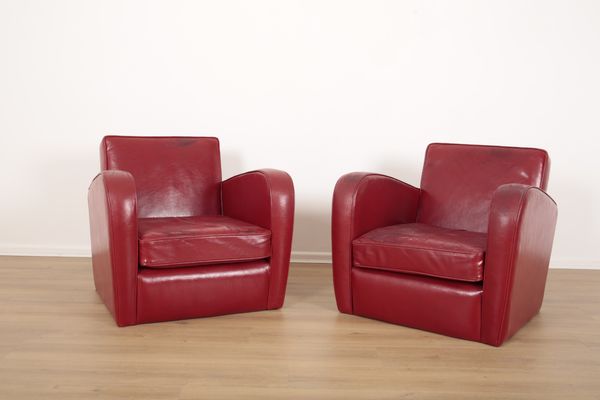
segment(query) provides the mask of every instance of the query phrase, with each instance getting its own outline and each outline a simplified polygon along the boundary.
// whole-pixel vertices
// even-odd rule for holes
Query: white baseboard
[[[0,247],[0,255],[19,256],[44,256],[77,257],[91,257],[91,251],[89,247],[61,247],[39,246],[35,247],[31,246],[13,245],[4,245]]]
[[[331,263],[332,259],[332,256],[330,252],[321,252],[299,251],[292,251],[291,257],[291,261],[297,263]]]
[[[90,257],[91,253],[89,247],[60,247],[42,246],[0,245],[0,255],[23,256],[49,256],[72,257]],[[566,269],[600,269],[600,259],[593,260],[557,258],[551,260],[551,268]],[[323,263],[327,264],[331,263],[331,252],[293,251],[291,255],[291,261],[297,263]]]
[[[572,259],[568,259],[558,258],[556,259],[551,259],[550,268],[565,269],[589,269],[593,270],[596,269],[600,269],[600,260],[596,259],[594,260]]]

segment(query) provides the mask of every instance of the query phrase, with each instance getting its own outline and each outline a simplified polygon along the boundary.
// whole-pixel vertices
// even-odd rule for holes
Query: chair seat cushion
[[[206,264],[226,263],[257,260],[270,257],[271,251],[271,231],[261,227],[225,216],[212,215],[208,216],[174,217],[170,218],[142,218],[138,220],[139,244],[139,262],[141,266],[162,268]]]
[[[483,269],[486,244],[486,234],[461,230],[454,230],[417,223],[388,226],[373,230],[354,240],[353,245],[353,266],[394,271],[413,274],[430,276],[460,281],[477,282],[483,280]]]

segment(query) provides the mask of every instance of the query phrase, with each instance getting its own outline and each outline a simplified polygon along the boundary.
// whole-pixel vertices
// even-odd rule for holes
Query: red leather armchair
[[[427,147],[420,189],[390,177],[371,173],[351,173],[341,177],[335,188],[333,199],[332,225],[333,275],[337,305],[340,312],[357,315],[499,346],[532,318],[541,308],[557,216],[557,205],[544,191],[547,185],[550,163],[547,153],[540,149],[435,143]]]
[[[107,136],[101,141],[101,171],[91,183],[88,194],[91,234],[93,273],[96,290],[119,326],[279,308],[283,305],[289,266],[294,208],[294,192],[292,180],[285,172],[267,169],[240,174],[222,182],[218,139],[208,137],[139,137]]]

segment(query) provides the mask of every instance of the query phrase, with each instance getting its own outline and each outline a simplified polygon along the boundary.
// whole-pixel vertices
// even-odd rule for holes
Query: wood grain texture
[[[245,398],[268,399],[550,399],[600,399],[600,270],[551,270],[542,313],[500,349],[358,317],[339,314],[335,306],[330,265],[296,264],[292,266],[285,307],[281,310],[117,328],[94,291],[89,258],[0,257],[0,399],[222,399]]]

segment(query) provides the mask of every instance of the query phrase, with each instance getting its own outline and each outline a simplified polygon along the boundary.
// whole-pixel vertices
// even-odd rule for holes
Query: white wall
[[[600,267],[600,146],[597,137],[600,132],[600,1],[373,1],[47,1],[1,0],[0,5],[0,254],[89,254],[86,189],[98,169],[98,145],[103,134],[210,134],[221,138],[225,177],[249,169],[269,166],[287,170],[295,180],[297,195],[297,221],[293,248],[297,257],[324,259],[330,250],[329,233],[330,203],[334,183],[342,173],[357,170],[380,171],[417,185],[424,151],[428,142],[439,141],[534,146],[549,149],[553,162],[549,190],[559,204],[559,222],[552,265]]]

